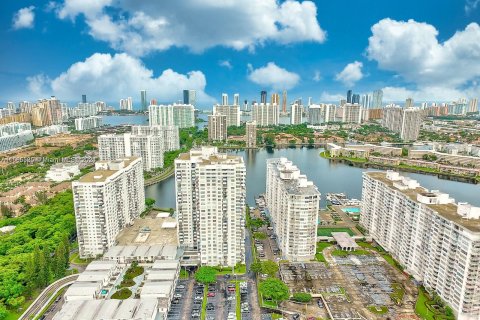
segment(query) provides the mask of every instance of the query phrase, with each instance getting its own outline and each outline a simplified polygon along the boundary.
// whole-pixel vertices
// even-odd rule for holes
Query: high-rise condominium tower
[[[246,123],[246,147],[249,148],[255,148],[256,146],[257,135],[256,132],[256,122],[254,121],[250,121]]]
[[[226,116],[227,126],[240,126],[240,118],[241,114],[239,105],[214,105],[213,108],[213,114],[220,114]]]
[[[245,253],[244,238],[245,182],[246,170],[242,157],[219,153],[216,147],[202,147],[202,149],[194,149],[187,153],[181,154],[175,161],[175,184],[179,242],[188,249],[198,251],[202,265],[220,266],[232,266],[245,261]]]
[[[236,106],[240,106],[240,97],[238,93],[235,93],[234,96],[234,103],[232,103]]]
[[[347,123],[361,123],[361,106],[357,103],[354,104],[348,103],[344,105],[343,116],[342,122]]]
[[[107,249],[115,244],[116,237],[121,230],[128,225],[145,210],[144,180],[141,159],[136,157],[131,157],[112,161],[100,161],[95,164],[96,171],[88,173],[76,181],[72,182],[72,187],[80,258],[92,258],[103,254]]]
[[[415,108],[409,108],[405,109],[398,106],[391,106],[383,109],[382,127],[383,126],[394,132],[399,133],[401,138],[406,141],[415,141],[418,137],[420,129],[421,124],[423,120],[423,111],[419,109]]]
[[[456,319],[465,320],[480,319],[480,297],[479,293],[480,273],[480,208],[464,203],[457,203],[447,194],[434,190],[430,191],[421,187],[417,181],[401,176],[397,172],[390,171],[386,172],[363,172],[362,204],[360,224],[368,230],[373,239],[391,254],[414,278],[428,289],[433,291],[455,311]]]
[[[276,104],[278,107],[280,104],[280,97],[278,93],[273,93],[271,96],[271,102],[272,104]]]
[[[309,106],[308,119],[309,124],[313,125],[317,125],[323,123],[322,111],[322,106],[313,104]]]
[[[222,95],[222,105],[228,105],[228,94],[224,93]]]
[[[349,103],[352,103],[352,90],[348,90],[347,93],[347,101],[345,102]]]
[[[147,93],[146,90],[142,90],[140,91],[141,101],[141,109],[142,111],[146,111],[148,107]]]
[[[226,141],[227,139],[227,117],[226,115],[218,114],[214,114],[212,115],[208,115],[208,140],[211,141]]]
[[[285,89],[282,94],[282,113],[285,114],[287,113],[287,92]]]
[[[383,102],[383,91],[381,90],[376,90],[373,92],[372,99],[372,107],[373,109],[377,109],[382,108]]]
[[[309,261],[314,259],[316,250],[317,229],[320,194],[316,186],[310,181],[308,181],[306,176],[301,174],[298,168],[285,158],[267,159],[266,192],[266,203],[272,218],[273,227],[278,239],[279,246],[282,251],[283,258],[292,261]]]
[[[189,104],[188,105],[182,104],[175,104],[171,105],[149,105],[149,125],[158,125],[167,126],[174,125],[180,128],[187,128],[195,126],[195,121],[194,106]]]
[[[261,91],[261,103],[262,103],[266,104],[267,102],[267,91]]]
[[[291,124],[294,125],[295,125],[303,123],[303,106],[299,104],[295,103],[291,105]]]
[[[194,90],[183,90],[183,103],[186,105],[193,105],[195,108],[196,104],[196,91]]]
[[[87,98],[85,94],[83,94],[82,97],[82,103],[85,103],[83,104],[87,103]]]
[[[252,104],[252,120],[256,122],[258,126],[278,125],[279,121],[279,111],[277,105],[258,103]]]

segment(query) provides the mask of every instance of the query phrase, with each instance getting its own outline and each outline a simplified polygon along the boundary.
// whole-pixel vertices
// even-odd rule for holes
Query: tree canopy
[[[282,281],[278,279],[274,278],[269,278],[259,284],[259,289],[263,297],[279,302],[285,300],[289,298],[289,289],[287,285]]]
[[[214,283],[216,282],[216,278],[217,270],[212,267],[204,266],[203,266],[199,268],[195,274],[195,280],[198,282],[205,284],[209,284]]]

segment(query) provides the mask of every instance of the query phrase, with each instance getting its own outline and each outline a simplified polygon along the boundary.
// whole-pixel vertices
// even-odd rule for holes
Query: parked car
[[[209,297],[215,297],[215,292],[210,292],[206,295]]]

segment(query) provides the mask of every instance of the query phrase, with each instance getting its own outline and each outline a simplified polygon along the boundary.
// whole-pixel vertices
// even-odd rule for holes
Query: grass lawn
[[[144,273],[144,268],[140,266],[136,265],[138,266],[131,266],[126,272],[124,276],[124,279],[132,279]]]
[[[354,232],[349,228],[342,227],[336,228],[329,227],[327,228],[319,227],[317,230],[317,236],[327,236],[331,237],[332,236],[331,233],[334,232],[346,232],[351,236],[355,235],[354,234]]]
[[[236,315],[237,319],[241,319],[241,305],[240,288],[240,281],[236,281]]]
[[[244,264],[237,264],[234,268],[234,274],[240,275],[246,273],[246,265]],[[214,267],[217,271],[217,275],[233,274],[232,273],[232,268],[228,268]]]
[[[357,243],[360,247],[369,249],[373,250],[377,250],[376,247],[374,247],[371,243],[365,242],[359,242],[361,241],[357,242]]]
[[[255,232],[254,231],[253,236],[255,239],[263,240],[267,238],[267,234],[266,234],[263,232]]]
[[[122,288],[116,292],[111,296],[111,299],[115,299],[124,300],[128,298],[132,295],[132,291],[130,289],[126,288]]]
[[[369,305],[368,310],[375,314],[380,314],[378,315],[386,314],[388,312],[388,308],[385,306],[370,306]]]
[[[206,307],[208,299],[207,295],[208,293],[208,287],[206,284],[204,287],[204,294],[202,303],[201,316],[201,320],[205,320],[206,314]]]
[[[120,287],[130,287],[136,284],[135,283],[132,279],[123,279],[121,283],[120,282]]]
[[[331,252],[332,256],[342,256],[342,257],[350,255],[370,255],[372,254],[368,251],[364,250],[346,251],[339,250],[335,250]]]
[[[275,319],[273,320],[278,319],[283,319],[283,316],[279,314],[273,313],[274,314],[270,314],[272,315],[272,319]]]
[[[187,279],[189,278],[189,274],[185,269],[181,269],[180,272],[180,279]]]
[[[400,304],[405,294],[405,291],[401,285],[397,283],[393,283],[392,285],[393,291],[390,295],[391,298],[395,303]]]
[[[385,260],[391,265],[396,268],[400,271],[403,272],[404,268],[394,259],[393,258],[390,254],[386,253],[380,253]]]
[[[456,318],[453,316],[448,316],[443,312],[436,310],[431,306],[434,302],[430,298],[427,292],[423,288],[419,288],[419,295],[415,307],[415,311],[418,316],[422,319],[429,320],[453,320]]]
[[[70,255],[69,261],[74,264],[83,265],[87,265],[94,259],[83,259],[79,258],[79,254],[77,253],[73,253],[75,254]]]
[[[332,244],[327,242],[317,242],[316,249],[315,259],[320,262],[326,262],[326,260],[322,252],[325,248],[332,246]]]

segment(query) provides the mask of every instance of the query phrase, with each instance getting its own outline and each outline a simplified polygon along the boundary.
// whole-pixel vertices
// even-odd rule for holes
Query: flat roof
[[[111,176],[118,172],[120,170],[104,170],[100,169],[102,170],[96,170],[92,172],[90,172],[81,177],[78,181],[83,183],[87,183],[104,182]],[[124,163],[124,168],[128,167],[131,164],[136,160],[140,158],[136,157],[126,157],[121,159],[112,161],[97,161],[97,163],[106,163],[118,161],[118,162],[123,161]]]
[[[146,280],[141,290],[141,296],[146,295],[151,295],[168,296],[171,292],[172,287],[173,285],[173,281],[156,281]]]
[[[166,245],[163,247],[162,256],[165,257],[176,257],[177,253],[177,246],[175,245]]]
[[[157,281],[162,280],[167,281],[171,280],[171,281],[175,280],[176,275],[176,271],[174,270],[169,270],[165,269],[167,270],[151,270],[147,273],[146,278],[147,282],[148,280],[153,281]]]
[[[179,264],[179,260],[155,260],[152,266],[152,269],[157,270],[173,270],[178,268]]]
[[[109,271],[107,270],[103,270],[99,271],[85,271],[80,274],[76,281],[77,282],[93,282],[102,281],[109,277]]]
[[[480,232],[480,219],[465,219],[457,213],[457,205],[452,203],[447,204],[423,204],[439,214],[438,215],[470,231],[475,232]],[[363,173],[385,184],[389,188],[402,193],[410,198],[414,202],[418,203],[417,196],[418,194],[422,194],[428,191],[428,190],[422,187],[419,187],[415,189],[410,189],[400,190],[394,186],[394,181],[387,179],[386,173],[382,172],[365,172]]]
[[[159,213],[160,212],[154,211],[143,218],[134,219],[133,225],[127,226],[120,231],[116,238],[118,245],[129,245],[134,243],[140,233],[147,228],[149,229],[148,236],[141,244],[148,245],[165,245],[167,244],[178,245],[178,235],[177,228],[162,228],[163,223],[168,222],[176,223],[176,219],[172,217],[158,217]]]
[[[353,248],[357,248],[358,246],[352,237],[346,232],[331,232],[332,235],[335,240],[340,247],[343,248],[348,247]]]
[[[69,287],[65,293],[65,296],[89,296],[89,297],[94,295],[100,290],[102,286],[102,282],[100,281],[97,281],[93,282],[75,282]]]
[[[100,260],[96,260],[89,263],[85,270],[88,271],[108,270],[110,270],[115,267],[117,266],[117,262],[113,261],[106,261]]]

